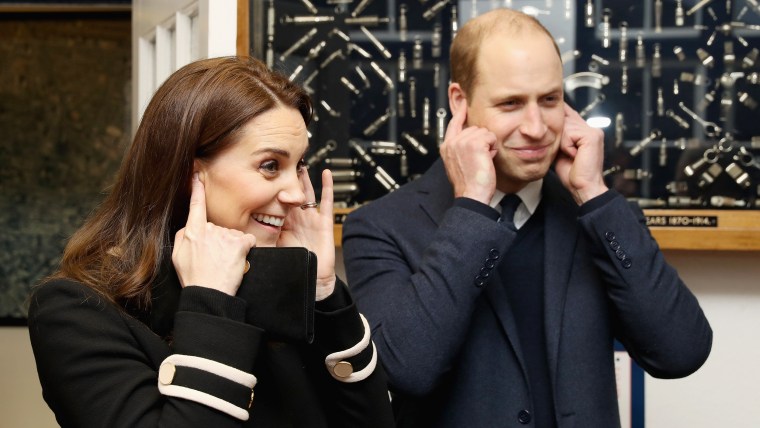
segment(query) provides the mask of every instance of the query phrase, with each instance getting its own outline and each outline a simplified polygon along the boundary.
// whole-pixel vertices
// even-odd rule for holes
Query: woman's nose
[[[288,177],[286,182],[278,194],[278,198],[282,203],[290,205],[299,206],[306,202],[306,197],[304,191],[303,184],[298,174],[293,174]],[[304,171],[305,175],[308,172]]]

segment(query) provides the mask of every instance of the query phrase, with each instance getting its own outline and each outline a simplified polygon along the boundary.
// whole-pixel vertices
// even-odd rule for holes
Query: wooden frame
[[[659,216],[667,218],[680,217],[692,218],[697,217],[717,217],[717,227],[650,226],[650,230],[662,250],[722,250],[745,251],[760,251],[760,211],[712,210],[643,210],[648,218]],[[336,247],[342,247],[342,218],[349,213],[352,209],[335,209],[336,222],[334,232]]]

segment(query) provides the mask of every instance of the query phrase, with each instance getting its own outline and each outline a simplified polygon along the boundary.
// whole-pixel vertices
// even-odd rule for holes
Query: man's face
[[[478,77],[471,94],[467,94],[467,125],[474,125],[486,128],[497,136],[497,153],[494,159],[498,189],[510,193],[521,189],[525,184],[543,177],[550,167],[558,150],[564,124],[563,78],[561,62],[552,42],[543,32],[527,30],[517,36],[498,32],[487,37],[481,45],[477,63]]]

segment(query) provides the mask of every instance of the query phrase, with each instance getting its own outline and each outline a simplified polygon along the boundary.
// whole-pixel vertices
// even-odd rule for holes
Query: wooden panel
[[[237,5],[237,27],[236,50],[236,54],[239,56],[250,56],[250,24],[249,22],[250,6],[249,0],[238,0]]]
[[[650,218],[657,216],[667,216],[671,219],[677,219],[681,216],[687,219],[702,217],[717,217],[717,227],[681,227],[659,226],[650,225],[650,230],[662,249],[695,250],[729,250],[756,251],[760,250],[760,211],[703,210],[644,210],[646,215]]]
[[[699,217],[706,218],[717,217],[717,227],[691,227],[649,226],[661,249],[668,250],[719,250],[760,251],[760,211],[696,210],[643,210],[648,217],[661,216],[665,218],[672,218],[674,223],[684,223]],[[341,247],[342,229],[342,218],[352,209],[335,209],[336,223],[334,230],[336,246]]]

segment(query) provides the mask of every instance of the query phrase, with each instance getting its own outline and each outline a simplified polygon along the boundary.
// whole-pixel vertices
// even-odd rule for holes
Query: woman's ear
[[[203,183],[205,184],[205,166],[203,162],[199,159],[195,158],[193,162],[193,175],[198,173],[199,180]]]
[[[456,115],[459,110],[466,107],[467,99],[466,95],[464,91],[458,83],[451,83],[448,89],[448,93],[449,105],[452,116]]]

